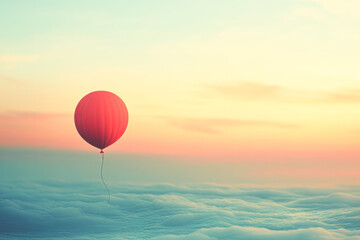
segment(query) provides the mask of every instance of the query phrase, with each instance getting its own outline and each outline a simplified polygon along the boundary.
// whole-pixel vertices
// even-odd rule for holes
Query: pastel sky
[[[333,169],[339,175],[357,177],[360,171],[360,74],[358,60],[360,53],[360,16],[358,12],[360,1],[352,0],[200,1],[15,1],[0,1],[0,146],[5,147],[33,147],[91,151],[95,150],[80,138],[74,126],[73,113],[77,103],[86,94],[95,90],[109,90],[120,96],[127,104],[130,116],[128,129],[120,141],[109,147],[106,151],[142,154],[156,154],[197,156],[200,161],[240,161],[244,159],[260,159],[264,161],[281,161],[288,159],[306,160],[304,164],[310,167],[313,159],[332,162]],[[329,174],[313,170],[315,174]]]

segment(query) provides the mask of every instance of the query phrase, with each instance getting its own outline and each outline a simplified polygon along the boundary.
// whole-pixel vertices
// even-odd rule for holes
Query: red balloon
[[[75,110],[74,118],[77,131],[84,140],[93,146],[102,150],[114,143],[124,134],[128,124],[128,112],[125,103],[116,94],[106,91],[94,91],[83,97],[78,104]]]

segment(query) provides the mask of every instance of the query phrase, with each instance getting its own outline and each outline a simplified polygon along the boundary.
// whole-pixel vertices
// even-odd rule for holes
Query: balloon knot
[[[100,152],[100,153],[104,153],[102,149]]]

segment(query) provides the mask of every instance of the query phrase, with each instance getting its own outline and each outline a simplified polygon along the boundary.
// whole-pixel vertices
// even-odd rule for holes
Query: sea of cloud
[[[79,182],[35,181],[5,181],[0,184],[0,239],[135,239],[170,240],[174,239],[223,240],[234,240],[239,239],[252,240],[275,239],[308,240],[306,239],[321,240],[330,239],[343,240],[360,239],[360,188],[347,186],[339,188],[267,188],[204,184],[189,184],[185,185],[161,184],[144,185],[140,184],[111,184],[111,201],[107,203],[107,194],[100,182]]]

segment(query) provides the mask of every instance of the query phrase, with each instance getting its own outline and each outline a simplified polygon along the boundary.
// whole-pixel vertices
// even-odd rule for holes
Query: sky
[[[86,94],[95,90],[109,90],[120,96],[128,106],[130,117],[129,126],[123,138],[108,149],[113,151],[158,154],[213,156],[243,156],[288,157],[294,155],[306,157],[343,158],[353,161],[359,157],[359,143],[360,89],[357,57],[360,52],[358,27],[360,18],[355,9],[360,6],[358,1],[316,0],[264,1],[138,1],[15,1],[0,2],[0,80],[2,86],[0,92],[0,146],[34,146],[59,149],[75,149],[88,150],[89,146],[74,132],[73,114],[77,103]]]
[[[360,1],[356,0],[185,0],[181,1],[49,0],[15,0],[0,2],[0,239],[25,239],[86,240],[90,239],[211,240],[287,240],[359,240],[360,186],[360,74],[358,60],[360,53]],[[88,92],[105,89],[119,95],[128,107],[129,125],[121,139],[105,149],[104,177],[111,194],[111,201],[107,203],[107,193],[100,179],[101,158],[98,150],[87,143],[79,136],[74,123],[74,112],[77,104]]]
[[[360,50],[359,16],[354,9],[360,6],[358,1],[316,0],[265,1],[181,1],[75,1],[1,1],[0,6],[0,79],[2,86],[0,90],[0,146],[5,147],[33,147],[53,149],[94,151],[95,150],[79,137],[74,126],[73,115],[76,105],[83,96],[94,90],[109,90],[120,96],[127,105],[131,117],[125,136],[107,150],[126,153],[183,156],[198,156],[198,161],[240,161],[244,159],[281,160],[295,158],[309,161],[314,158],[340,161],[339,165],[356,166],[355,170],[358,175],[359,139],[360,94],[359,73],[356,63]]]

